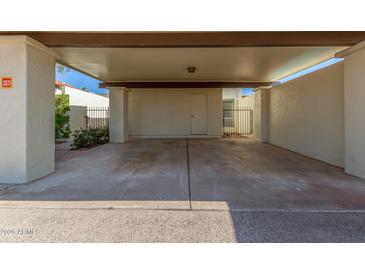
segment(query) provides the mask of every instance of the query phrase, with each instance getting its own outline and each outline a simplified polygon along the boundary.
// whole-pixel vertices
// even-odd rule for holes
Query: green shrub
[[[71,132],[70,127],[70,120],[69,113],[70,109],[69,102],[69,96],[64,94],[60,94],[62,95],[56,95],[55,100],[55,135],[57,139],[60,138],[69,138]]]
[[[92,128],[75,130],[73,134],[72,135],[74,139],[73,138],[73,143],[71,146],[72,149],[86,148],[89,147],[99,144],[103,144],[108,142],[109,140],[109,128],[107,127],[103,127],[99,128]]]

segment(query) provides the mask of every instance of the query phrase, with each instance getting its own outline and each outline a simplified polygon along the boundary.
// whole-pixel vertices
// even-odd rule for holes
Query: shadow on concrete
[[[233,211],[231,213],[237,242],[268,243],[281,243],[285,242],[290,243],[340,243],[351,242],[349,243],[365,242],[365,212],[324,212],[302,211]]]

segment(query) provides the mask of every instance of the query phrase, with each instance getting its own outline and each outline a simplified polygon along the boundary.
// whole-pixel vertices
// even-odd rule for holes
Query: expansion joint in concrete
[[[190,169],[189,152],[189,140],[190,139],[186,138],[186,150],[187,156],[186,154],[187,158],[187,169],[188,185],[189,201],[189,205],[191,211],[192,209],[192,204],[191,191],[190,174]]]

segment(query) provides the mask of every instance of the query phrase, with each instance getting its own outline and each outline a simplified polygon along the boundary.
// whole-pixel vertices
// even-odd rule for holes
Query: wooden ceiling
[[[261,32],[253,31],[251,32],[0,32],[0,35],[26,35],[50,47],[134,47],[170,47],[174,48],[185,47],[298,47],[331,46],[351,46],[356,44],[365,40],[365,31],[310,31],[288,32],[289,31]]]

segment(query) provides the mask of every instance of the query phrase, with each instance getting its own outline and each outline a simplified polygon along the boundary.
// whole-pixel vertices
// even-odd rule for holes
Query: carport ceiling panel
[[[258,81],[269,82],[277,80],[292,73],[332,57],[346,47],[277,47],[259,48],[254,48],[54,48],[63,54],[63,62],[92,75],[104,81],[228,81]],[[195,73],[187,73],[186,68],[193,65],[198,68]]]

